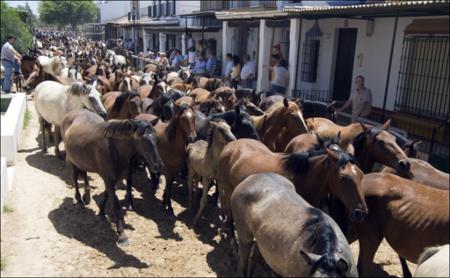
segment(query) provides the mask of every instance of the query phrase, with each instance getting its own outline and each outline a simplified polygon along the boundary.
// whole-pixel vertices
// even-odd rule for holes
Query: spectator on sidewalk
[[[241,85],[245,88],[253,88],[253,82],[256,76],[256,67],[254,63],[250,58],[249,54],[244,54],[243,56],[243,60],[244,64],[241,71],[240,75],[241,79]]]
[[[230,76],[231,80],[231,87],[235,89],[236,89],[240,81],[241,67],[240,62],[240,58],[236,55],[234,55],[233,58],[233,64]]]
[[[365,81],[364,77],[360,75],[355,77],[356,88],[351,93],[350,97],[342,107],[336,109],[336,112],[340,112],[347,108],[351,106],[352,110],[352,115],[351,119],[352,123],[356,122],[358,119],[358,117],[366,117],[370,115],[372,107],[372,97],[371,90],[365,87],[364,83]]]
[[[4,78],[2,82],[2,90],[6,93],[10,93],[12,84],[13,70],[15,75],[21,75],[20,66],[20,62],[22,58],[21,54],[14,49],[14,45],[16,41],[16,36],[8,36],[6,41],[1,50],[1,63],[5,69],[5,74]]]
[[[273,73],[273,79],[271,80],[271,84],[270,93],[278,93],[284,95],[286,94],[286,90],[289,83],[289,73],[287,69],[286,70],[287,64],[286,60],[280,60],[280,57],[277,55],[272,55],[274,60],[276,61],[276,63],[274,67],[269,67],[269,68]]]

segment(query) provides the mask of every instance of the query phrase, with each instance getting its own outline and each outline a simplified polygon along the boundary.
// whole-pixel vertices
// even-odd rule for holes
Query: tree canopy
[[[17,9],[10,7],[2,0],[0,4],[1,4],[1,22],[0,27],[1,41],[2,45],[7,39],[8,35],[13,35],[17,37],[17,39],[15,47],[17,51],[22,52],[26,52],[28,48],[32,46],[32,35],[29,30],[28,25],[21,19],[23,19]]]
[[[39,10],[40,18],[43,22],[61,27],[68,25],[71,25],[73,29],[78,25],[95,21],[98,13],[98,8],[93,1],[77,1],[60,0],[56,1],[41,1],[39,6]]]

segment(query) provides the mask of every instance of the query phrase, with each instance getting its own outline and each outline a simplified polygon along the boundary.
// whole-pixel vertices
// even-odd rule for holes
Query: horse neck
[[[371,172],[375,163],[375,162],[370,154],[365,147],[365,141],[362,146],[360,150],[355,150],[355,157],[357,161],[359,168],[366,174]]]
[[[328,157],[329,156],[321,155],[309,158],[309,168],[307,173],[302,174],[292,173],[295,187],[298,193],[309,203],[314,206],[318,206],[321,199],[326,196],[326,193],[330,190],[328,189],[329,185],[330,173],[329,169],[330,165]]]
[[[210,147],[209,145],[205,156],[205,164],[203,165],[208,165],[208,167],[214,171],[216,171],[219,159],[218,159],[223,150],[225,146],[225,144],[221,143],[217,143],[217,142],[213,137]]]
[[[353,123],[349,125],[342,128],[341,127],[340,143],[341,147],[345,149],[353,140],[356,137],[362,132],[363,132],[362,126],[358,123]]]
[[[264,114],[260,116],[251,116],[251,119],[253,124],[255,128],[258,132],[260,135],[265,125],[266,120],[267,116],[266,112],[265,114]]]
[[[117,169],[122,169],[126,167],[129,163],[129,162],[135,153],[134,143],[129,140],[109,138],[108,139],[109,141],[110,151],[117,159],[118,160],[114,163]]]
[[[181,127],[178,122],[178,118],[173,118],[165,127],[165,133],[167,134],[169,142],[171,142],[173,146],[173,147],[182,146],[183,146],[183,150],[184,149],[187,142],[188,135],[182,130],[181,131]]]

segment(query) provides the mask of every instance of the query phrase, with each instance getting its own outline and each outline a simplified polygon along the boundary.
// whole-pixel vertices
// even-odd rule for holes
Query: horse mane
[[[354,150],[355,156],[359,156],[358,155],[362,150],[366,137],[368,134],[373,138],[374,138],[380,133],[383,131],[381,128],[377,127],[372,127],[367,130],[363,131],[355,137],[352,141],[352,145],[354,146]]]
[[[69,87],[68,93],[72,95],[80,96],[81,95],[87,95],[89,92],[88,88],[83,83],[79,82],[73,82]],[[54,76],[50,74],[50,76],[54,77]]]
[[[285,107],[284,106],[283,102],[277,102],[275,103],[269,107],[269,108],[266,112],[265,114],[270,115],[276,111],[281,107]]]
[[[35,62],[36,61],[36,57],[35,57],[28,55],[27,56],[26,54],[22,56],[22,61],[31,61]]]
[[[175,123],[174,119],[178,119],[181,114],[186,110],[190,108],[187,104],[182,104],[177,108],[172,118],[168,128],[168,139],[171,140],[175,137],[177,127]]]
[[[110,120],[104,130],[104,136],[107,138],[122,139],[126,139],[131,137],[135,132],[139,136],[143,135],[149,131],[153,130],[153,126],[145,121],[139,120],[130,119],[132,120]]]
[[[119,113],[126,100],[129,100],[135,97],[139,97],[139,96],[136,92],[128,91],[124,93],[123,93],[115,99],[114,103],[111,109],[111,113]]]
[[[306,209],[307,219],[303,224],[302,229],[306,234],[304,238],[304,242],[309,251],[322,256],[311,268],[310,273],[311,276],[319,267],[327,272],[342,271],[337,267],[337,263],[333,255],[336,250],[338,240],[333,228],[325,217],[323,212],[316,208],[310,207]]]
[[[434,255],[438,252],[439,252],[442,246],[432,246],[434,247],[429,247],[425,249],[425,250],[420,256],[418,260],[417,265],[420,265]]]

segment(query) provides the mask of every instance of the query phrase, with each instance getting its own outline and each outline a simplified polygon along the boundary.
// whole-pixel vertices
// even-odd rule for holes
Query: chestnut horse
[[[118,243],[127,243],[127,237],[124,232],[124,216],[114,189],[119,179],[126,178],[131,170],[129,162],[134,155],[139,154],[155,169],[160,170],[162,163],[156,145],[155,132],[151,124],[141,121],[132,120],[112,121],[106,122],[99,116],[85,109],[70,112],[62,119],[61,129],[66,151],[66,162],[72,173],[72,181],[76,191],[75,197],[79,206],[84,207],[78,187],[78,178],[81,173],[84,177],[86,185],[83,199],[86,204],[90,202],[90,192],[86,172],[97,172],[105,182],[105,198],[100,205],[99,217],[105,218],[105,207],[108,197],[113,202],[114,214],[117,220]]]
[[[286,129],[285,137],[290,137],[286,144],[296,135],[308,132],[308,129],[304,120],[300,107],[295,103],[284,98],[283,102],[274,104],[267,112],[260,116],[252,116],[253,123],[262,141],[270,150],[275,151],[276,149],[276,142],[281,132]]]
[[[216,177],[223,212],[227,218],[228,232],[233,230],[229,201],[234,188],[244,179],[251,174],[273,172],[286,177],[294,183],[297,193],[312,205],[317,207],[323,197],[330,193],[338,198],[343,202],[350,213],[350,218],[355,221],[362,221],[367,213],[367,208],[359,185],[363,175],[362,171],[355,165],[354,159],[337,145],[333,144],[329,148],[325,148],[320,151],[304,153],[293,153],[289,154],[273,152],[260,142],[252,139],[240,139],[227,144],[219,158],[218,167],[219,171]]]
[[[449,191],[437,189],[387,173],[372,173],[364,176],[362,183],[362,189],[364,193],[369,211],[367,219],[361,223],[354,224],[355,232],[359,239],[360,249],[358,261],[358,271],[361,276],[371,275],[374,255],[384,237],[391,247],[397,252],[399,256],[417,264],[419,256],[425,248],[449,243]]]
[[[172,119],[167,122],[158,121],[155,127],[158,144],[158,150],[164,164],[162,172],[166,180],[166,185],[163,197],[163,208],[170,211],[173,211],[171,204],[171,190],[172,184],[178,172],[184,172],[187,166],[185,165],[187,156],[186,150],[186,146],[190,143],[194,142],[197,136],[195,125],[195,113],[191,108],[185,105],[180,106],[176,106]],[[140,114],[135,119],[151,120],[156,116],[150,114]],[[158,177],[152,174],[152,180],[155,188],[159,179]]]

